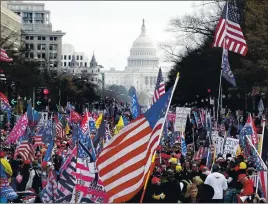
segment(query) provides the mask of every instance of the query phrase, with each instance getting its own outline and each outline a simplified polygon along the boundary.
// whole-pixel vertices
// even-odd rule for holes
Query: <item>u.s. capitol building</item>
[[[156,83],[159,69],[159,59],[157,55],[157,50],[153,42],[150,37],[146,33],[146,29],[145,24],[143,19],[142,27],[141,28],[141,32],[137,39],[133,43],[132,47],[130,50],[130,55],[127,60],[128,63],[126,68],[122,71],[114,70],[116,69],[111,67],[109,71],[105,71],[104,75],[105,85],[107,86],[115,84],[124,86],[128,89],[133,85],[136,89],[138,94],[142,93],[147,95],[148,101],[147,103],[150,103],[150,99],[152,98]],[[168,70],[162,70],[164,81],[167,81]]]

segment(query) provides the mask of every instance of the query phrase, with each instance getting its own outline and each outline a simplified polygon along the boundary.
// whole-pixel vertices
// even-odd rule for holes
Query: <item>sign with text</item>
[[[175,127],[175,131],[177,131],[184,132],[186,124],[187,118],[187,117],[191,112],[191,108],[177,107],[176,106],[176,110]]]
[[[223,150],[224,138],[219,136],[218,131],[212,131],[212,139],[214,146],[215,144],[216,151],[216,155],[220,154],[218,153],[223,153]]]
[[[225,157],[228,153],[232,155],[233,158],[236,154],[237,149],[239,144],[239,139],[229,138],[229,136],[226,140],[226,142],[224,148],[224,152],[223,156]]]

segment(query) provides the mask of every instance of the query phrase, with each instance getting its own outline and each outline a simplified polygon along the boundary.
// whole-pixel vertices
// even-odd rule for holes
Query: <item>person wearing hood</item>
[[[214,164],[212,168],[212,173],[208,175],[204,183],[209,185],[212,186],[214,190],[213,203],[222,203],[223,201],[223,192],[227,190],[228,188],[227,181],[224,176],[223,174],[219,173],[220,169],[219,165],[215,164]]]

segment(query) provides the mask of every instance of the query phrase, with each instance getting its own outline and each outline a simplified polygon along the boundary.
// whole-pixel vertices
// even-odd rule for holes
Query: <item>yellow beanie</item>
[[[176,172],[178,173],[182,171],[182,166],[181,165],[177,165],[176,168]]]
[[[246,169],[247,167],[246,163],[244,162],[240,162],[240,169]]]

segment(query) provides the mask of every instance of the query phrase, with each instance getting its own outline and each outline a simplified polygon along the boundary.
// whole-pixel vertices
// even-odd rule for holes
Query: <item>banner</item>
[[[226,140],[224,148],[224,152],[223,155],[225,158],[228,153],[232,155],[232,157],[235,157],[236,155],[237,150],[239,143],[239,139],[236,139],[227,137]]]
[[[175,132],[176,131],[184,132],[185,130],[186,123],[187,119],[187,117],[191,112],[191,108],[177,107],[176,108],[175,128]]]
[[[75,174],[76,170],[76,159],[77,158],[73,157],[72,158],[68,164],[66,165],[65,169],[62,170],[59,181],[58,180],[57,193],[54,199],[56,203],[68,202],[69,203],[71,201],[75,186],[76,182]]]
[[[54,200],[57,194],[57,179],[56,174],[54,170],[50,170],[47,180],[48,181],[46,186],[45,187],[40,193],[40,199],[41,199],[43,203],[49,203],[54,202]]]
[[[13,128],[8,137],[7,140],[8,143],[13,143],[19,138],[24,135],[25,131],[27,127],[28,123],[27,113],[25,113],[25,114],[21,116],[19,120],[18,120],[16,124]]]
[[[213,143],[215,146],[216,151],[216,155],[220,154],[218,153],[223,153],[223,150],[224,138],[219,136],[218,133],[218,131],[212,131],[212,139]]]

